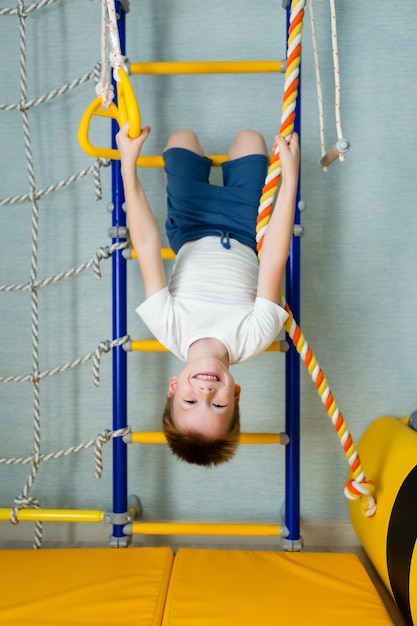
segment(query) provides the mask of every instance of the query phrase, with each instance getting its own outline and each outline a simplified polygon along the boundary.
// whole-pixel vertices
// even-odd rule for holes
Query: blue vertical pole
[[[299,356],[289,336],[286,337],[291,347],[286,354],[286,381],[285,385],[286,403],[286,431],[290,439],[290,443],[286,447],[285,512],[285,524],[290,534],[283,543],[289,549],[301,549],[300,524],[300,365]],[[300,316],[300,236],[293,236],[291,246],[289,258],[286,269],[286,299],[295,319],[299,324]],[[300,121],[301,66],[295,115],[294,130],[300,135]],[[294,224],[299,224],[300,220],[299,204],[300,194],[300,184],[297,193],[295,216]],[[290,6],[287,6],[287,33],[289,28]]]
[[[112,283],[113,339],[124,337],[127,333],[126,294],[126,262],[120,249],[112,254]],[[127,423],[127,352],[120,346],[113,349],[113,429],[118,430],[126,427]],[[127,447],[120,436],[113,439],[113,513],[117,515],[126,513],[128,507],[127,502]],[[112,171],[112,243],[120,243],[126,240],[126,214],[123,207],[124,203],[124,193],[121,175],[121,168],[120,161],[112,161]],[[125,12],[121,9],[120,2],[116,2],[116,13],[120,16],[118,24],[121,52],[125,55]],[[123,525],[113,524],[112,545],[126,545],[126,538],[123,533]],[[111,135],[112,147],[116,147],[115,136],[118,130],[118,124],[112,119]]]

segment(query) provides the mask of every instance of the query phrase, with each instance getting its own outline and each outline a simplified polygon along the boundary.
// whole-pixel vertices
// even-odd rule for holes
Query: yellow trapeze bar
[[[285,64],[279,60],[274,61],[270,60],[244,61],[199,61],[177,62],[154,62],[130,63],[130,74],[157,75],[186,74],[206,74],[211,73],[215,74],[230,73],[260,73],[281,72],[285,72]]]
[[[156,340],[134,340],[130,341],[127,351],[155,352],[167,352],[168,350],[161,344]],[[288,343],[285,341],[274,341],[264,352],[288,352]]]
[[[103,522],[105,513],[103,511],[93,510],[72,510],[38,509],[20,509],[16,518],[20,521],[24,521],[33,522],[37,521],[48,522],[89,522],[93,523],[98,522]],[[11,509],[0,509],[0,521],[9,521],[12,511]]]
[[[288,442],[288,436],[284,433],[242,433],[239,440],[241,444],[281,444],[286,445]],[[144,431],[146,432],[133,432],[122,438],[126,443],[157,444],[166,444],[166,438],[163,432]]]
[[[244,524],[202,523],[148,522],[144,523],[138,522],[134,522],[124,529],[130,531],[132,535],[138,534],[155,535],[206,535],[229,536],[282,536],[281,525],[273,524]]]

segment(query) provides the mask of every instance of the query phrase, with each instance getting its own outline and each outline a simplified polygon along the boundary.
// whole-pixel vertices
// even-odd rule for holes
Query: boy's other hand
[[[283,176],[298,176],[299,162],[300,158],[299,147],[299,138],[297,133],[293,132],[291,137],[289,143],[280,135],[276,136],[274,145],[279,148],[282,171]]]

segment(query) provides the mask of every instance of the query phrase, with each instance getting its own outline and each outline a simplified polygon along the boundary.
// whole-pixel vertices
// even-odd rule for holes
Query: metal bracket
[[[120,4],[122,9],[125,13],[128,13],[130,9],[129,2],[129,0],[120,0]]]
[[[301,551],[304,545],[304,543],[302,537],[296,540],[291,540],[285,537],[281,537],[281,544],[283,548],[284,551],[291,552],[297,552]]]
[[[132,538],[131,536],[117,537],[116,537],[112,535],[109,538],[109,543],[110,547],[117,548],[125,548],[129,546],[131,544]]]
[[[129,235],[129,231],[128,227],[120,226],[114,226],[109,228],[108,232],[108,236],[112,239],[128,239]]]
[[[133,518],[132,511],[127,511],[123,513],[106,512],[104,513],[103,522],[114,525],[124,525],[131,522]]]

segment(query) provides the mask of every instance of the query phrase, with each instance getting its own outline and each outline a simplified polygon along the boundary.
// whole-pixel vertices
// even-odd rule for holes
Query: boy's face
[[[172,409],[174,422],[179,430],[187,430],[201,434],[210,439],[216,439],[224,437],[230,429],[236,402],[239,402],[240,388],[235,382],[227,367],[218,359],[209,357],[188,362],[180,374],[171,378],[169,382],[168,397],[173,399]]]

